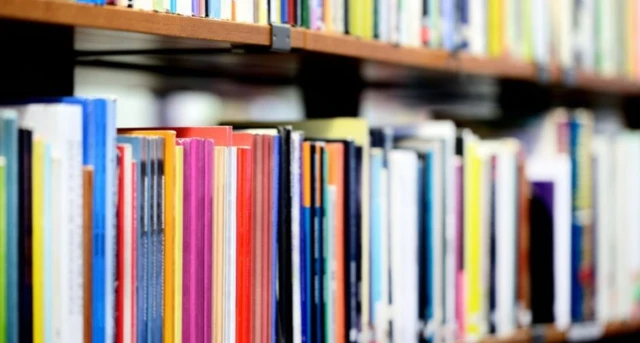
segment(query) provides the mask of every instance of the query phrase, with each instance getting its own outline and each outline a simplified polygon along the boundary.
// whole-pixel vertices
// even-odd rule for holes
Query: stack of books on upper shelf
[[[551,324],[564,332],[574,323],[601,323],[640,319],[640,213],[640,132],[631,131],[609,136],[595,135],[593,116],[585,110],[554,109],[541,125],[516,138],[484,140],[449,121],[426,121],[410,127],[370,128],[364,119],[342,118],[285,123],[240,123],[230,126],[116,129],[114,99],[69,97],[3,105],[0,110],[0,339],[4,341],[125,342],[438,342],[473,341],[492,334],[503,338],[536,324]]]
[[[535,63],[545,68],[558,67],[572,75],[574,71],[585,71],[609,77],[640,78],[640,25],[640,0],[400,0],[222,0],[106,0],[110,4],[137,9],[257,24],[282,23],[318,31],[349,34],[355,36],[410,47],[425,47],[455,51],[465,51],[478,56],[503,57]],[[79,2],[105,4],[105,0],[78,0]]]

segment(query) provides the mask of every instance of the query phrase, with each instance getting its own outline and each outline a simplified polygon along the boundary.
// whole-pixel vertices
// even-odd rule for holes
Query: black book
[[[355,186],[353,194],[355,198],[355,210],[354,214],[355,220],[355,240],[354,245],[355,261],[351,262],[353,267],[355,264],[356,288],[356,314],[355,319],[356,317],[355,328],[357,334],[351,335],[351,339],[358,341],[358,336],[363,328],[360,327],[361,319],[361,315],[362,301],[368,301],[368,299],[362,299],[361,295],[362,283],[362,233],[361,229],[362,225],[362,198],[358,195],[362,194],[362,177],[361,179],[363,164],[362,165],[363,155],[363,149],[359,146],[355,146],[355,169],[350,172],[355,172]]]
[[[282,126],[278,128],[280,136],[279,182],[278,213],[278,231],[277,235],[278,249],[278,263],[277,267],[278,273],[278,295],[276,307],[277,310],[276,317],[277,328],[276,333],[278,342],[293,342],[293,300],[291,283],[292,277],[292,258],[291,254],[292,244],[291,239],[292,221],[291,212],[293,191],[291,173],[291,167],[292,163],[291,154],[292,145],[291,136],[291,127],[287,126]]]
[[[418,317],[423,327],[428,321],[429,316],[428,311],[429,301],[428,283],[429,257],[428,251],[429,241],[429,236],[427,232],[428,220],[429,214],[427,210],[427,205],[429,193],[425,186],[428,180],[428,165],[429,161],[428,157],[420,154],[418,164],[418,209],[425,209],[425,211],[418,210],[418,283],[419,287],[418,302]],[[419,337],[419,342],[427,342],[426,337],[420,333]]]
[[[553,182],[533,182],[531,188],[530,211],[530,246],[529,255],[530,267],[532,323],[537,324],[554,323],[553,309],[554,299],[554,277],[553,248],[554,244],[553,233]]]
[[[496,200],[496,156],[491,157],[490,171],[491,175],[490,192],[490,230],[489,241],[490,239],[489,248],[490,253],[489,276],[489,311],[490,315],[489,320],[489,333],[494,334],[496,331],[496,301],[497,297],[496,290],[496,220],[495,216]]]
[[[32,242],[32,131],[19,128],[18,137],[18,158],[19,162],[18,185],[20,191],[18,217],[19,221],[18,248],[19,308],[19,330],[20,340],[26,342],[31,342],[33,337],[33,313],[32,272],[32,250],[31,246]],[[10,315],[18,315],[18,314],[7,314]]]

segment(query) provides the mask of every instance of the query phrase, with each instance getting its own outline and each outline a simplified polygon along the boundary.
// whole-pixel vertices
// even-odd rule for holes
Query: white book
[[[425,167],[430,169],[429,177],[431,186],[430,193],[426,195],[432,203],[432,209],[431,222],[428,224],[431,229],[429,240],[433,244],[428,247],[433,264],[429,267],[432,271],[432,279],[431,284],[427,286],[432,290],[432,304],[428,305],[433,308],[433,317],[427,322],[423,333],[426,338],[438,343],[443,340],[444,313],[445,299],[444,292],[445,278],[444,274],[445,268],[445,258],[444,254],[445,248],[445,237],[444,189],[445,185],[443,181],[444,173],[444,142],[441,140],[431,140],[409,139],[398,142],[397,147],[404,148],[413,150],[423,154],[430,154],[431,157],[428,163],[432,166]],[[421,208],[420,211],[426,210]]]
[[[133,3],[133,8],[136,9],[144,10],[149,11],[153,11],[153,0],[134,0]]]
[[[536,1],[532,1],[533,9],[533,25],[534,61],[541,65],[548,66],[550,59],[550,32],[549,28],[551,23],[550,18],[550,13],[548,1]]]
[[[574,54],[573,43],[576,37],[573,34],[573,18],[574,14],[573,9],[573,0],[555,0],[549,2],[551,5],[552,31],[552,50],[555,61],[557,61],[562,68],[569,69],[574,66]]]
[[[614,220],[615,224],[614,231],[614,238],[616,246],[615,253],[613,256],[616,266],[614,284],[614,297],[615,301],[614,306],[615,312],[613,317],[617,320],[623,320],[630,317],[631,311],[631,289],[629,279],[630,268],[627,253],[628,232],[627,228],[628,224],[628,217],[626,213],[629,209],[627,201],[629,185],[627,163],[629,160],[629,150],[626,141],[626,135],[619,135],[614,140],[614,179],[615,186],[614,197],[620,200],[616,203]]]
[[[291,222],[292,231],[291,235],[292,259],[292,295],[293,305],[293,343],[302,343],[301,295],[300,280],[301,282],[300,269],[300,218],[301,199],[300,195],[301,189],[300,179],[301,175],[301,144],[303,136],[302,131],[295,131],[291,133],[291,180],[292,202]]]
[[[443,145],[442,161],[441,165],[443,169],[443,182],[444,214],[444,299],[444,309],[442,314],[444,323],[444,334],[446,341],[453,341],[457,325],[456,320],[455,302],[456,296],[456,230],[457,218],[455,210],[456,206],[455,189],[456,185],[454,161],[455,157],[456,127],[453,121],[445,120],[432,120],[416,127],[405,129],[396,129],[394,133],[397,137],[406,136],[414,136],[420,139],[441,141]]]
[[[588,71],[595,71],[595,44],[596,40],[595,23],[595,2],[598,0],[582,0],[579,16],[579,22],[578,26],[580,31],[579,34],[579,55],[582,69]]]
[[[391,206],[390,210],[391,232],[392,297],[393,301],[392,312],[392,329],[395,342],[415,342],[418,334],[418,241],[417,204],[418,194],[415,186],[418,181],[418,160],[415,151],[393,150],[389,154],[390,190]]]
[[[226,246],[228,255],[228,264],[226,265],[228,272],[227,296],[226,297],[228,313],[226,318],[228,318],[227,323],[227,342],[236,342],[235,334],[236,332],[235,326],[236,310],[236,238],[236,224],[237,173],[237,147],[232,147],[228,149],[229,153],[229,163],[227,165],[227,176],[229,181],[228,186],[228,214],[227,218],[228,228],[228,245]]]
[[[191,5],[191,0],[176,0],[176,7],[177,13],[183,15],[187,16],[191,16],[193,14],[192,3]]]
[[[345,33],[345,10],[344,1],[340,0],[329,0],[332,1],[331,11],[333,12],[331,17],[333,22],[332,21],[332,25],[333,31],[340,33]],[[384,3],[390,0],[380,0],[380,7],[381,11],[386,11],[388,8],[388,3]]]
[[[57,180],[52,179],[52,183],[60,187],[61,192],[53,195],[52,203],[66,204],[62,206],[55,205],[59,211],[54,217],[58,222],[53,225],[58,244],[54,248],[54,258],[60,261],[54,283],[59,285],[59,292],[54,296],[60,298],[58,310],[54,310],[54,316],[62,318],[59,323],[59,337],[66,342],[81,342],[83,338],[83,247],[82,236],[83,224],[82,191],[82,109],[80,105],[62,104],[32,104],[17,107],[20,127],[32,130],[34,134],[39,136],[50,145],[52,154],[60,158],[60,172]]]
[[[495,206],[493,210],[495,221],[495,242],[496,246],[495,265],[495,312],[490,315],[495,324],[496,336],[507,336],[513,333],[516,328],[516,296],[514,282],[516,278],[517,262],[517,207],[518,178],[517,171],[517,155],[520,149],[518,141],[513,139],[501,139],[490,141],[483,141],[483,145],[496,160],[495,171],[495,179],[499,181],[495,182]]]
[[[400,44],[400,14],[398,8],[398,2],[403,0],[389,0],[389,7],[387,8],[389,15],[389,27],[390,31],[389,38],[389,43],[394,44]]]
[[[376,9],[378,18],[377,27],[378,36],[378,40],[382,42],[389,42],[390,38],[390,27],[389,29],[390,21],[390,14],[388,10],[390,0],[378,0],[378,5]]]
[[[610,230],[614,227],[616,197],[614,180],[614,156],[613,141],[607,136],[594,135],[592,143],[594,163],[596,196],[594,196],[595,222],[595,253],[596,269],[595,318],[598,322],[605,323],[615,320],[614,314],[615,302],[613,295],[613,286],[615,282],[615,260],[612,255],[615,251],[615,230]]]
[[[487,54],[487,7],[486,0],[469,0],[469,50],[471,54],[483,56]]]
[[[571,186],[571,162],[568,155],[558,154],[554,156],[537,156],[527,159],[526,170],[527,179],[531,182],[548,182],[553,184],[553,234],[554,244],[553,248],[554,264],[554,303],[553,308],[556,327],[562,330],[567,329],[571,322],[571,228],[572,195]]]
[[[618,277],[619,287],[616,295],[619,307],[619,318],[630,318],[637,305],[637,294],[639,287],[637,277],[640,273],[640,253],[637,248],[636,240],[640,240],[640,218],[636,210],[640,204],[640,181],[635,177],[640,171],[640,160],[629,157],[640,153],[640,135],[636,132],[627,132],[616,138],[616,180],[620,183],[617,187],[616,197],[619,201],[616,206],[623,212],[616,215],[622,220],[617,228],[616,264],[620,269],[615,272]]]

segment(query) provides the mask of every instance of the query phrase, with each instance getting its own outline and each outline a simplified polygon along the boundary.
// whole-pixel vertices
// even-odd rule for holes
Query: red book
[[[236,276],[236,341],[240,343],[251,342],[251,308],[252,272],[252,240],[253,220],[252,216],[253,208],[253,135],[246,133],[233,133],[233,144],[238,147],[237,152],[237,197],[236,201],[237,231],[236,247],[237,251]]]

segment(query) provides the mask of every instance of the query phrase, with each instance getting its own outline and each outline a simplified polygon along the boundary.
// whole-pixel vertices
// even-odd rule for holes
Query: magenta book
[[[198,139],[178,139],[177,143],[183,147],[184,151],[184,160],[183,171],[184,175],[183,202],[184,213],[183,218],[183,301],[182,305],[183,315],[182,320],[183,338],[183,342],[187,343],[198,342],[198,329],[196,317],[198,311],[197,307],[198,299],[197,292],[196,267],[198,266],[197,259],[197,250],[195,246],[198,217],[198,188],[200,188],[198,177],[198,161],[200,160],[198,154]]]
[[[203,289],[204,293],[203,301],[204,311],[204,342],[212,342],[212,303],[213,281],[212,269],[213,257],[212,251],[213,235],[212,227],[213,225],[213,205],[214,171],[214,140],[207,139],[204,143],[204,155],[202,160],[204,161],[204,181],[203,185],[204,199],[204,218],[203,237],[202,241],[204,245],[203,258],[204,259],[202,265],[204,269],[203,273],[204,279]]]

